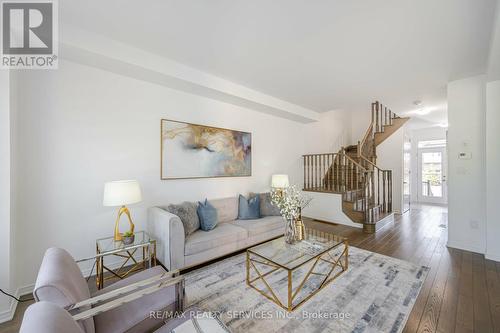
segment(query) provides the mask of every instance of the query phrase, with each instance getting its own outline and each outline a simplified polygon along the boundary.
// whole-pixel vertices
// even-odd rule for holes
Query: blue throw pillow
[[[204,203],[198,201],[198,206],[197,211],[200,222],[200,228],[205,231],[209,231],[215,228],[218,221],[217,211],[213,205],[209,203],[207,198]]]
[[[256,219],[260,218],[260,200],[259,195],[256,195],[247,200],[244,196],[240,194],[239,197],[239,204],[238,219],[243,220],[252,219]]]

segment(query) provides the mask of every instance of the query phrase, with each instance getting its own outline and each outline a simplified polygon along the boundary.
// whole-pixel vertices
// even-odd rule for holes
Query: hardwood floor
[[[350,238],[350,245],[364,249],[430,267],[427,278],[422,288],[403,332],[437,332],[441,333],[460,332],[473,332],[477,333],[500,332],[500,263],[484,259],[483,255],[446,247],[447,235],[447,209],[439,206],[421,205],[414,205],[409,213],[396,217],[393,225],[386,226],[375,234],[368,235],[357,229],[341,225],[332,226],[328,224],[309,221],[306,224],[322,230],[336,233]]]
[[[429,332],[450,333],[473,332],[477,333],[500,332],[500,263],[484,259],[483,255],[446,247],[447,233],[447,209],[439,206],[424,206],[414,205],[409,213],[396,217],[394,223],[383,228],[375,234],[366,234],[359,229],[346,226],[321,223],[307,220],[305,224],[321,230],[335,233],[349,238],[350,245],[415,263],[415,264],[428,266],[430,270],[405,327],[404,332]],[[9,323],[0,324],[0,333],[17,332],[25,307],[24,303],[16,312],[15,320]]]

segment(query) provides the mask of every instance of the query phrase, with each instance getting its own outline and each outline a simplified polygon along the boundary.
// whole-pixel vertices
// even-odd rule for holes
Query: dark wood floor
[[[334,232],[350,239],[350,245],[371,251],[430,267],[430,270],[405,327],[404,332],[438,332],[442,333],[459,332],[473,332],[477,333],[500,332],[500,263],[484,259],[483,255],[446,247],[447,235],[447,209],[439,206],[417,206],[412,207],[411,212],[396,217],[394,223],[371,235],[364,234],[361,230],[341,225],[333,226],[322,223],[308,222],[316,228]]]
[[[447,233],[447,209],[439,206],[414,206],[410,212],[396,218],[394,223],[371,235],[365,234],[359,229],[338,225],[334,225],[308,221],[306,223],[320,230],[332,232],[349,238],[349,245],[430,267],[429,273],[403,332],[438,332],[442,333],[459,332],[473,332],[477,333],[500,332],[500,263],[484,259],[484,255],[448,248],[446,247]],[[0,333],[17,332],[25,308],[24,304],[18,307],[14,321],[0,325]]]

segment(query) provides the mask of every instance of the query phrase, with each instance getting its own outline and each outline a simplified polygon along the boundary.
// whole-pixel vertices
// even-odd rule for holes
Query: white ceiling
[[[412,101],[422,100],[422,107],[432,111],[420,118],[432,124],[446,122],[446,83],[451,80],[485,72],[494,17],[496,0],[385,0],[381,1],[309,0],[211,0],[207,1],[183,0],[149,0],[145,1],[115,0],[60,0],[60,21],[135,46],[301,106],[321,112],[340,108],[353,111],[368,111],[371,101],[377,99],[390,106],[396,112],[403,113],[416,109]]]

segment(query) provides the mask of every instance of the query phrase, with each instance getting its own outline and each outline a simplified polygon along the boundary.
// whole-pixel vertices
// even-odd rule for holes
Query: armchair
[[[169,273],[160,266],[156,266],[128,277],[91,294],[86,281],[74,259],[65,250],[57,248],[50,248],[46,252],[41,265],[33,293],[36,301],[44,301],[52,303],[72,314],[82,332],[87,333],[142,332],[150,331],[163,325],[163,320],[159,318],[151,318],[150,313],[156,311],[182,311],[184,304],[184,279],[175,272]],[[45,305],[44,309],[49,307]]]
[[[29,307],[25,312],[20,329],[20,333],[85,333],[74,318],[69,312],[50,302],[37,302]],[[191,332],[196,333],[230,333],[230,331],[217,317],[208,316],[197,308],[191,308],[178,317],[168,321],[153,333]],[[146,332],[152,332],[148,329]]]

